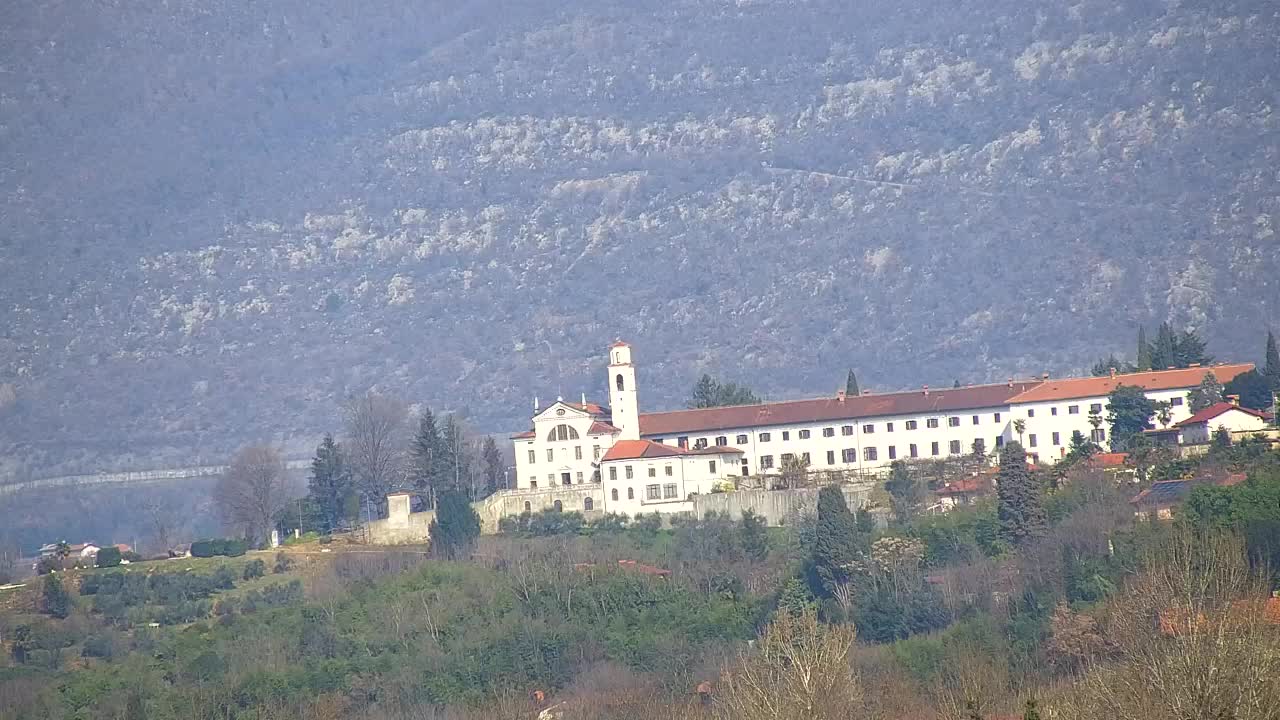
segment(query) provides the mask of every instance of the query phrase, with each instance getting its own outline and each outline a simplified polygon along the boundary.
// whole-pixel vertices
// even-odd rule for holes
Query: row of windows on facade
[[[963,424],[961,416],[950,416],[946,418],[948,427],[959,427]],[[875,434],[877,427],[875,423],[862,424],[861,431],[863,435]],[[930,418],[925,420],[926,428],[935,429],[940,427],[941,418]],[[840,426],[840,435],[845,436],[853,436],[856,427],[851,425]],[[700,449],[708,446],[711,439],[704,437],[694,440],[694,447]],[[821,432],[824,438],[836,437],[836,427],[824,427]],[[738,434],[735,438],[735,445],[746,445],[749,441],[748,434]],[[909,420],[904,422],[905,431],[918,430],[918,420]],[[797,430],[797,438],[801,440],[810,439],[812,431],[808,429]],[[759,432],[758,442],[772,442],[772,432]],[[713,439],[716,446],[725,446],[729,444],[728,436],[719,436]],[[690,440],[689,436],[679,436],[677,440],[678,447],[687,448]],[[895,431],[895,422],[890,421],[883,424],[883,430],[890,433]],[[1090,413],[1096,414],[1102,411],[1102,404],[1090,404]],[[1067,405],[1068,414],[1079,414],[1080,405]],[[970,417],[972,425],[980,425],[982,416],[975,414]],[[789,441],[791,432],[783,429],[780,433],[782,441]],[[997,412],[992,415],[994,424],[1002,421],[1002,413]],[[1035,409],[1027,409],[1027,417],[1035,417]],[[1050,410],[1055,417],[1058,413],[1058,408],[1053,406]],[[664,438],[656,438],[654,442],[663,443]],[[1181,404],[1179,397],[1175,405]]]
[[[679,494],[678,485],[673,483],[665,484],[650,484],[645,486],[646,500],[654,501],[678,499]],[[594,499],[586,496],[583,500],[583,510],[588,512],[594,510]],[[611,491],[611,500],[617,503],[620,499],[620,490],[614,487]],[[634,487],[627,487],[626,496],[628,500],[635,500],[635,491]],[[564,508],[563,502],[557,499],[553,503],[553,507],[556,512],[561,512]],[[532,512],[532,504],[529,500],[524,505],[524,510],[527,514]]]
[[[584,473],[580,471],[572,474],[565,472],[560,475],[561,485],[584,484]],[[611,482],[618,480],[618,470],[616,466],[608,467],[609,478]],[[624,468],[625,479],[634,479],[634,467],[627,464]],[[672,477],[674,473],[673,465],[666,465],[663,469],[665,476]],[[556,473],[550,473],[547,477],[549,486],[555,486],[557,479]],[[709,473],[714,474],[717,470],[717,464],[715,460],[708,461]],[[596,470],[592,475],[592,483],[601,483],[600,471]],[[648,477],[657,477],[657,468],[651,465],[648,469]],[[536,476],[530,476],[530,488],[538,488],[538,480]]]
[[[583,460],[583,447],[579,445],[573,447],[574,460]],[[594,445],[592,449],[592,454],[593,460],[600,460],[602,449],[600,445]],[[528,462],[534,465],[537,461],[537,452],[533,449],[528,449]],[[546,448],[546,455],[547,462],[555,462],[555,448]],[[567,460],[568,448],[561,447],[562,455],[567,456],[562,459]]]
[[[841,462],[847,464],[857,462],[857,448],[846,448],[841,451]],[[879,461],[879,452],[876,446],[863,447],[862,457],[863,461]],[[958,455],[964,452],[961,440],[950,440],[948,446],[948,455]],[[761,455],[759,466],[761,470],[774,468],[774,457],[770,455]],[[1096,429],[1090,432],[1092,442],[1105,442],[1105,430]],[[985,452],[985,439],[975,438],[970,449],[975,452]],[[941,456],[941,442],[935,441],[930,444],[930,456]],[[920,457],[917,444],[909,444],[907,457],[914,458]],[[898,459],[897,446],[887,446],[887,456],[889,460]],[[836,465],[835,450],[826,452],[826,461],[828,465]],[[1062,445],[1060,432],[1052,432],[1052,444],[1057,447]],[[1038,439],[1037,434],[1028,434],[1028,447],[1037,447]],[[783,463],[793,460],[796,456],[791,453],[785,453],[780,456]],[[810,463],[810,453],[800,453],[801,460],[806,465]],[[1004,437],[998,436],[995,440],[996,449],[1004,446]]]

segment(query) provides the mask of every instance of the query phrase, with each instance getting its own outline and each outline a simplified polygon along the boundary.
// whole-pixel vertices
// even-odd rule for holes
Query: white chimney
[[[923,393],[926,397],[929,393],[929,387],[927,384],[923,386]]]
[[[843,403],[845,399],[846,395],[846,391],[843,389],[839,389],[837,392],[837,398],[838,402]]]

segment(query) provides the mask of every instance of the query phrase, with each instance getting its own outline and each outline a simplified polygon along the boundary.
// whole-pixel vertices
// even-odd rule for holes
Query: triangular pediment
[[[567,420],[589,418],[590,414],[563,401],[557,401],[535,415],[533,419],[536,422],[550,420]]]

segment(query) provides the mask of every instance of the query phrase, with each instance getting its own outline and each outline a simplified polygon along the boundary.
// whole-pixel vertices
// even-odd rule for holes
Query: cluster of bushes
[[[237,575],[230,567],[221,566],[213,574],[171,573],[145,575],[140,573],[117,572],[86,575],[81,584],[81,595],[93,597],[92,609],[113,624],[124,626],[145,624],[152,622],[163,624],[180,624],[208,616],[212,606],[208,598],[219,591],[234,589]]]
[[[210,539],[208,540],[199,540],[192,543],[191,548],[191,556],[203,558],[222,556],[231,557],[243,556],[249,549],[248,545],[244,540],[234,539]]]
[[[301,581],[294,580],[288,583],[274,583],[259,590],[251,590],[241,598],[226,598],[219,601],[214,609],[215,616],[226,619],[236,614],[250,614],[270,608],[287,606],[300,602],[303,598],[303,589]]]
[[[545,509],[535,513],[526,511],[517,516],[501,518],[499,528],[503,534],[530,537],[546,537],[560,535],[587,535],[599,533],[619,533],[630,530],[642,533],[654,533],[662,527],[662,518],[657,512],[630,518],[624,514],[608,513],[587,523],[582,513],[574,511],[569,512],[553,509]]]

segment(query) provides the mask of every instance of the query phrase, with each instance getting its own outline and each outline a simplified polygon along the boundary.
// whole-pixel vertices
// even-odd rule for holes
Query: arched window
[[[611,490],[611,499],[615,502],[619,501],[619,494],[618,489],[615,488]]]
[[[585,497],[583,501],[583,507],[584,511],[592,511],[594,506],[593,498],[589,497]]]
[[[555,512],[563,512],[563,506],[562,501],[558,500],[554,500],[553,507]]]
[[[628,500],[634,500],[634,489],[630,487],[628,488],[627,489],[627,494]]]
[[[619,374],[617,374],[615,379],[616,389],[620,391],[624,390],[624,380],[623,376],[620,372]]]
[[[531,503],[527,500],[524,504],[524,512],[527,513],[531,513]]]
[[[548,435],[547,441],[551,442],[571,440],[575,440],[579,439],[579,435],[575,428],[564,424],[560,424],[553,428]]]

